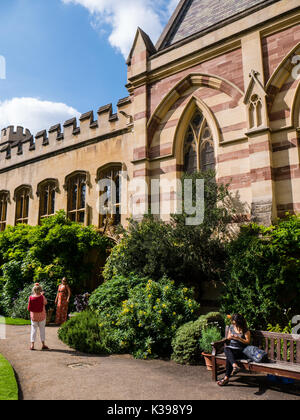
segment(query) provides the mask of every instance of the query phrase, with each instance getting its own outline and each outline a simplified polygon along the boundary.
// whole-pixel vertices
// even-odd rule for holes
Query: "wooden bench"
[[[251,373],[260,373],[271,374],[276,376],[280,376],[292,379],[300,380],[300,335],[296,336],[287,334],[267,332],[263,331],[255,331],[251,333],[251,344],[256,346],[268,352],[269,362],[263,363],[257,363],[244,359],[237,362],[241,368]],[[224,352],[224,348],[228,342],[226,338],[223,340],[212,344],[213,348],[212,355],[212,377],[214,381],[217,381],[218,373],[218,367],[226,367],[226,358]],[[225,337],[227,337],[229,326],[226,329]]]

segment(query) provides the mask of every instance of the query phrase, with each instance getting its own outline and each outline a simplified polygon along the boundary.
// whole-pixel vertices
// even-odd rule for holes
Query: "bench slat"
[[[294,355],[294,340],[290,340],[290,361],[293,365],[295,361],[294,358],[295,360]]]
[[[265,337],[265,351],[268,355],[269,353],[269,341],[267,337]]]
[[[275,340],[276,339],[272,338],[270,340],[270,357],[273,361],[274,359],[274,354]]]
[[[287,340],[285,339],[283,339],[283,359],[286,363],[288,361],[287,346]]]
[[[276,354],[277,352],[276,356],[276,360],[279,361],[281,360],[281,340],[279,337],[277,340],[277,345]]]

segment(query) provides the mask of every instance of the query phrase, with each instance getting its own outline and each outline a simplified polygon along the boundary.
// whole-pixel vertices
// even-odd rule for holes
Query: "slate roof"
[[[227,24],[234,18],[234,20],[240,16],[251,13],[258,9],[268,6],[270,4],[281,0],[181,0],[158,42],[156,46],[157,50],[163,49],[187,38],[197,33],[211,29],[212,31],[217,26]]]

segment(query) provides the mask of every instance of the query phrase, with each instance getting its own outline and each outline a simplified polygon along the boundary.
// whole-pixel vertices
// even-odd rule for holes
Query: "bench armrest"
[[[224,339],[217,342],[211,343],[212,347],[212,355],[215,356],[219,353],[223,351],[224,347],[224,346],[228,340],[225,337]]]

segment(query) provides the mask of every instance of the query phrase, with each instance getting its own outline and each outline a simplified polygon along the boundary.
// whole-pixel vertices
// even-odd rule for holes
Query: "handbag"
[[[265,361],[268,361],[268,354],[264,351],[255,346],[247,346],[243,351],[244,355],[249,359],[252,361],[257,363],[261,363]]]

